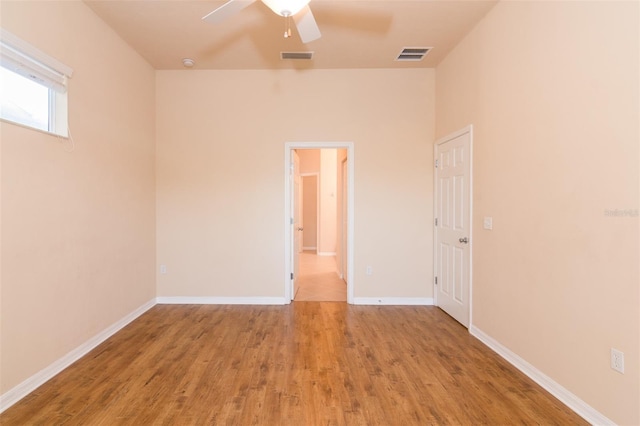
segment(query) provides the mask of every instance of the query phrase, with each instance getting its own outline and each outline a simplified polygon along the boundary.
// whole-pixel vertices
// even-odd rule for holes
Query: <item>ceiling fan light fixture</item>
[[[292,16],[296,14],[306,6],[307,6],[310,0],[262,0],[273,12],[281,16],[285,17]]]

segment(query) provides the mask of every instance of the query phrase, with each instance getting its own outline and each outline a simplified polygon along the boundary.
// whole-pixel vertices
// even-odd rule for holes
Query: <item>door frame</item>
[[[433,165],[433,192],[434,196],[433,209],[433,218],[438,217],[438,209],[439,205],[438,194],[437,169],[435,165],[438,158],[438,146],[458,137],[467,133],[469,134],[469,219],[469,295],[469,331],[473,323],[473,244],[474,240],[473,233],[473,142],[474,136],[472,123],[461,129],[436,140],[434,144]],[[438,241],[438,228],[435,224],[435,219],[432,223],[433,229],[433,270],[434,276],[432,281],[433,285],[434,305],[439,306],[437,301],[438,293],[438,287],[435,280],[439,276],[438,265],[438,249],[437,245]]]
[[[286,142],[284,149],[284,246],[285,261],[284,276],[284,295],[285,303],[291,303],[292,295],[291,275],[293,270],[293,236],[291,223],[293,206],[292,191],[293,179],[291,179],[291,171],[292,151],[296,149],[346,149],[348,174],[347,179],[348,192],[347,197],[347,261],[347,303],[354,304],[354,290],[355,286],[353,274],[354,250],[354,142]]]

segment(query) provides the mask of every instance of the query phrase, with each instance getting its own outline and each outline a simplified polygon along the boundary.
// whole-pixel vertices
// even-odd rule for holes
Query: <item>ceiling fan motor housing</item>
[[[281,16],[286,17],[292,16],[296,14],[301,10],[308,4],[310,0],[262,0],[273,12]]]

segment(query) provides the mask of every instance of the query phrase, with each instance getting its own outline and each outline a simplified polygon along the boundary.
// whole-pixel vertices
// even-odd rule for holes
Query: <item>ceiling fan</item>
[[[283,36],[287,38],[291,36],[290,21],[293,19],[301,39],[305,44],[320,38],[321,34],[311,10],[308,4],[310,0],[260,0],[266,5],[276,14],[286,19],[286,28]],[[218,23],[223,21],[240,11],[257,0],[230,0],[225,3],[202,18],[205,21],[212,23]]]

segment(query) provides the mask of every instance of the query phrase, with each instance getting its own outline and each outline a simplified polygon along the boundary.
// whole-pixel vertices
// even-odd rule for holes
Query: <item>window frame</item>
[[[10,118],[0,116],[0,120],[44,132],[67,138],[69,134],[68,129],[68,98],[67,93],[68,81],[74,70],[4,29],[0,27],[0,66],[13,73],[24,77],[48,89],[48,119],[47,130],[33,126],[28,123],[17,121]]]

